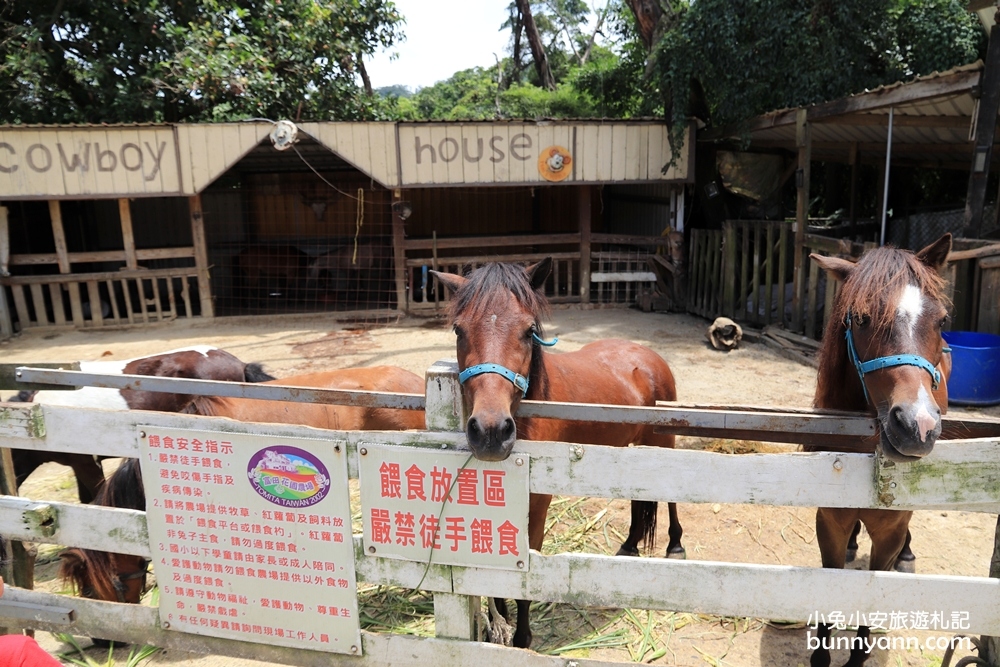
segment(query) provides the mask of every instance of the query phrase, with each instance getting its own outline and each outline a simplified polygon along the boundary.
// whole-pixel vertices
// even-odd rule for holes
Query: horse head
[[[883,454],[893,461],[910,461],[929,454],[941,432],[941,413],[947,406],[946,380],[950,365],[941,333],[948,320],[948,302],[944,292],[945,282],[939,274],[951,249],[950,233],[916,254],[887,246],[867,252],[857,263],[833,257],[809,256],[843,283],[824,336],[816,398],[816,406],[874,411],[880,423],[880,443]]]
[[[551,259],[547,258],[527,268],[513,264],[486,264],[465,277],[454,274],[431,271],[434,276],[454,292],[451,302],[451,319],[457,338],[457,355],[464,398],[471,414],[465,427],[470,448],[477,459],[489,461],[505,460],[510,454],[517,436],[513,415],[521,399],[527,395],[534,363],[539,361],[538,347],[542,337],[541,318],[548,308],[541,290],[551,270]]]

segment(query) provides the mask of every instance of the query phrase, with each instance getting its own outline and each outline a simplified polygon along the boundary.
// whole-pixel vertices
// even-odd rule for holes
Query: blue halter
[[[514,386],[522,391],[522,398],[527,394],[529,383],[528,378],[517,373],[501,365],[492,363],[485,363],[472,366],[460,372],[459,377],[460,383],[463,384],[469,379],[478,375],[487,374],[491,373],[500,375],[510,381]],[[558,338],[554,338],[549,341],[542,340],[537,334],[532,333],[532,337],[533,341],[543,346],[552,347],[558,342]]]
[[[880,357],[866,362],[861,362],[858,356],[854,342],[852,331],[852,319],[849,311],[846,318],[846,338],[849,358],[855,367],[859,375],[867,403],[869,399],[864,379],[865,374],[875,371],[893,367],[907,365],[921,368],[929,373],[932,379],[932,389],[937,390],[942,379],[940,371],[928,360],[918,355],[910,354],[904,354]],[[945,347],[942,352],[950,353],[952,349]]]

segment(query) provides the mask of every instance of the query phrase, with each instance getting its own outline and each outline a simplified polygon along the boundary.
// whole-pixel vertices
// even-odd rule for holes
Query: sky
[[[496,62],[493,54],[503,59],[510,32],[499,28],[507,18],[507,9],[511,0],[394,0],[396,7],[405,19],[404,31],[406,40],[366,61],[366,67],[374,88],[398,84],[406,85],[413,89],[429,86],[440,80],[446,79],[456,72],[476,66],[493,66]],[[391,61],[389,55],[394,52],[400,54],[397,59]]]

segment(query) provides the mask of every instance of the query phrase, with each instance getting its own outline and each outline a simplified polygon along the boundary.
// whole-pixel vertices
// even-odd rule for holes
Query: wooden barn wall
[[[323,176],[344,193],[334,190],[311,173],[250,174],[245,177],[244,186],[248,207],[251,240],[261,242],[277,240],[307,239],[354,238],[360,206],[363,220],[358,236],[367,237],[385,234],[391,223],[391,191],[384,189],[360,172],[339,172]],[[359,202],[359,188],[363,193],[363,202]]]
[[[607,233],[646,236],[659,236],[672,226],[671,195],[678,186],[666,183],[661,184],[614,186],[605,187],[601,192],[601,206],[604,211],[605,229]]]
[[[578,187],[513,187],[509,188],[436,188],[405,190],[402,197],[411,203],[414,212],[406,222],[407,238],[430,238],[435,230],[439,237],[460,236],[528,234],[537,233],[575,233],[578,229]]]

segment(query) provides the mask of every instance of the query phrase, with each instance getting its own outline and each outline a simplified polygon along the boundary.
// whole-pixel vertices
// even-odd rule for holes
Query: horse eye
[[[536,332],[536,327],[533,325],[526,330],[525,337],[528,338],[532,337]]]
[[[857,317],[856,322],[858,327],[861,328],[868,326],[870,319],[867,315],[862,315]]]
[[[938,325],[940,329],[943,329],[949,324],[951,320],[950,316],[946,315],[940,320],[939,325]]]
[[[464,334],[463,330],[457,326],[453,326],[453,331],[459,339],[463,338]]]

